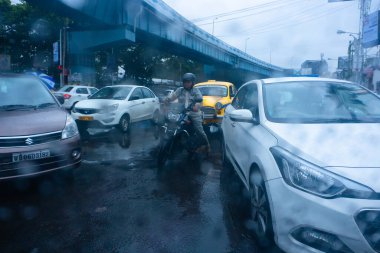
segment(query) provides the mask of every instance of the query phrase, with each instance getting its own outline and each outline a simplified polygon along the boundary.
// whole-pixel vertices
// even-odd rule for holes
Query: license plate
[[[91,116],[81,116],[80,115],[79,120],[88,121],[92,121],[93,119],[93,117]]]
[[[27,160],[34,160],[46,158],[50,156],[50,151],[48,150],[41,150],[39,151],[32,152],[14,153],[12,154],[12,158],[13,162],[19,162]]]

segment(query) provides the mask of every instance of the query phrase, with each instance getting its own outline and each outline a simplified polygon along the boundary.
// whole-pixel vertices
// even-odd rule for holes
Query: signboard
[[[365,48],[376,46],[380,44],[379,41],[379,10],[375,12],[370,14],[371,15],[366,16],[363,22],[363,30],[362,43],[363,47],[367,47]]]
[[[59,44],[58,42],[54,42],[53,45],[53,61],[54,63],[58,63],[59,61]]]

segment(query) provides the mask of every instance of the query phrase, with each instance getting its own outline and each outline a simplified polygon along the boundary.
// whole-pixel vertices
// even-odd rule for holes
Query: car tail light
[[[64,96],[64,99],[70,99],[71,95],[69,94],[64,94],[63,98]]]

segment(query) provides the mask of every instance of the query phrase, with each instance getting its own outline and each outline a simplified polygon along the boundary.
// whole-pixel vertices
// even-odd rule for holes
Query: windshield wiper
[[[35,105],[35,109],[37,109],[49,107],[56,106],[56,103],[48,102],[50,103],[43,103],[36,106]]]
[[[6,105],[0,106],[0,109],[3,110],[8,111],[21,110],[25,110],[34,109],[35,106],[31,105],[16,104],[14,105]]]

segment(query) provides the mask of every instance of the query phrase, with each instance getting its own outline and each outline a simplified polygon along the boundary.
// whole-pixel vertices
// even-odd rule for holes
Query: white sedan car
[[[380,142],[380,98],[376,95],[363,87],[346,81],[318,78],[276,78],[251,81],[242,86],[231,104],[226,109],[226,113],[222,123],[225,169],[232,165],[250,196],[250,220],[246,222],[262,246],[268,246],[274,240],[280,248],[287,252],[367,252],[380,252],[380,156],[377,148]]]
[[[64,99],[64,103],[63,106],[67,109],[72,109],[75,104],[80,101],[86,99],[91,95],[98,91],[98,89],[94,87],[89,86],[77,85],[65,85],[54,94],[59,94],[63,95]]]
[[[72,115],[81,129],[94,128],[104,128],[118,126],[122,132],[127,132],[130,127],[130,123],[145,120],[151,120],[155,123],[157,123],[159,118],[159,111],[160,105],[157,97],[151,90],[146,87],[133,85],[116,85],[114,86],[108,86],[104,87],[94,94],[87,100],[81,101],[76,104],[72,111]]]

